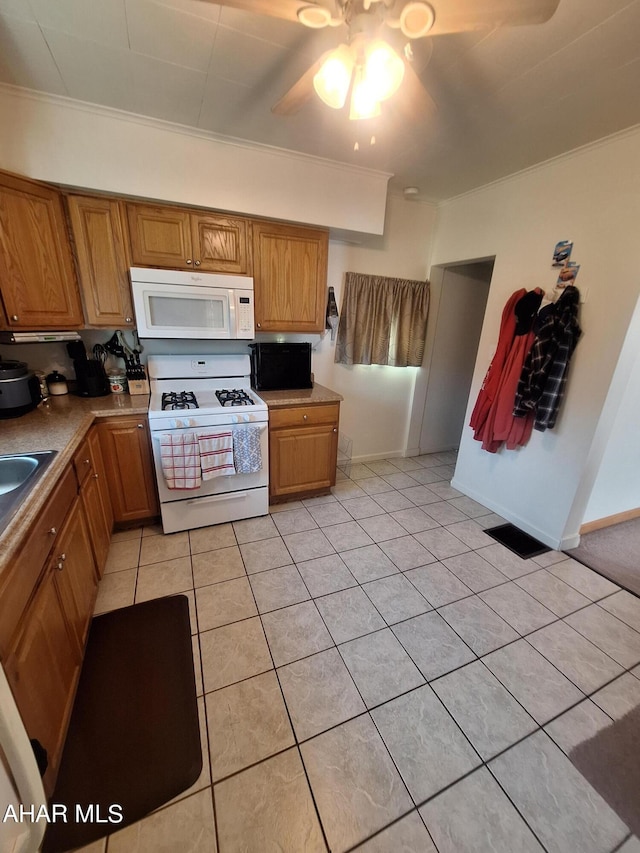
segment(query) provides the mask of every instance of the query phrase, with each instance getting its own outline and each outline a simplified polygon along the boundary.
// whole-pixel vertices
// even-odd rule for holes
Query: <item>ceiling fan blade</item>
[[[311,0],[308,3],[303,0],[209,0],[221,6],[233,8],[260,15],[279,18],[296,22],[298,21],[297,12],[301,7],[311,5],[317,5]]]
[[[322,54],[286,93],[277,103],[272,106],[271,112],[282,116],[291,115],[297,112],[310,100],[314,93],[313,83],[313,79],[327,57],[327,56],[334,51],[330,50]]]
[[[543,23],[550,19],[559,5],[559,0],[445,0],[430,3],[435,13],[435,22],[428,35],[434,35],[505,26],[526,25]]]

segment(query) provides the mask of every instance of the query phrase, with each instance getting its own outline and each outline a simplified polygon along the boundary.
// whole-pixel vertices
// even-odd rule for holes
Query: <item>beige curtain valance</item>
[[[402,367],[421,366],[424,350],[429,302],[429,282],[376,276],[347,272],[339,324],[335,356],[335,362],[346,364],[377,364]]]

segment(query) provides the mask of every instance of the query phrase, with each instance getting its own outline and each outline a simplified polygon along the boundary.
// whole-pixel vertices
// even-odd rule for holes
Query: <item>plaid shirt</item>
[[[535,429],[543,431],[554,427],[559,407],[564,394],[569,363],[581,333],[577,318],[579,299],[579,291],[573,286],[567,286],[555,304],[548,305],[540,312],[535,340],[524,364],[518,386],[513,413],[514,417],[524,417],[535,410]]]

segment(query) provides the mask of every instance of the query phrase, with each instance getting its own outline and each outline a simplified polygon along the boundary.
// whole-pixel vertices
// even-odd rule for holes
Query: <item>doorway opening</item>
[[[429,362],[426,392],[419,443],[420,453],[439,452],[458,448],[464,424],[469,395],[494,264],[494,258],[435,267],[432,271],[431,283],[438,298],[434,333]]]

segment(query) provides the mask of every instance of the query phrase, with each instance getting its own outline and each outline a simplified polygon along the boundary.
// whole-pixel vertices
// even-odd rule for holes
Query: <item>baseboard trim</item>
[[[595,520],[581,525],[580,530],[581,535],[640,517],[640,507]]]

